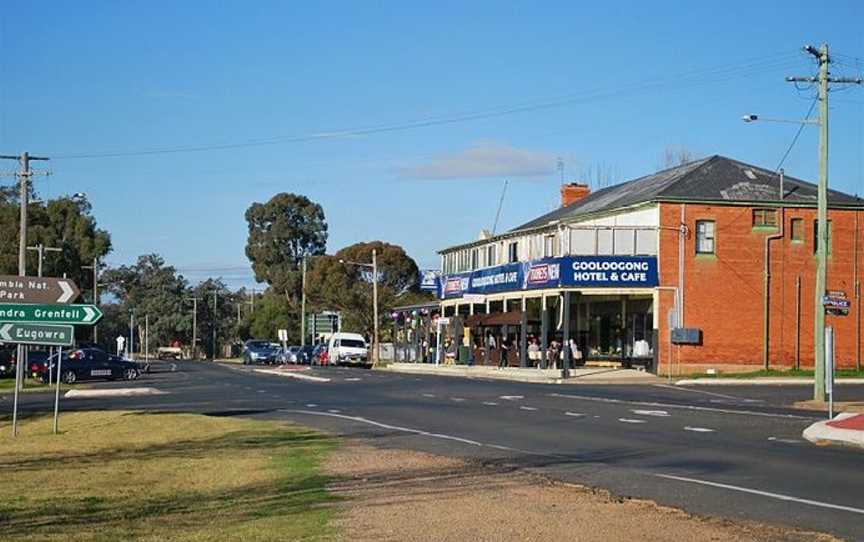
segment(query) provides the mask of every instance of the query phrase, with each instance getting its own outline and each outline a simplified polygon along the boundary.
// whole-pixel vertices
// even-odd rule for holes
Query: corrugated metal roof
[[[575,219],[582,215],[590,215],[654,201],[673,200],[688,200],[730,202],[780,202],[779,187],[779,176],[772,171],[717,155],[709,157],[664,170],[594,192],[579,202],[567,207],[557,209],[519,226],[510,231],[516,231],[538,227],[557,221],[567,221]],[[785,175],[783,201],[788,204],[816,205],[817,185]],[[828,190],[829,205],[840,206],[864,206],[864,200],[838,191]]]

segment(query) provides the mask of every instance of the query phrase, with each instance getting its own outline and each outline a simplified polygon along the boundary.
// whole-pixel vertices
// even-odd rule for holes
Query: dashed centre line
[[[482,404],[486,406],[497,406],[500,404],[496,402],[486,401],[482,403]]]
[[[503,395],[498,397],[500,399],[513,401],[514,400],[519,400],[524,399],[524,396],[520,395]]]
[[[647,422],[644,420],[628,418],[618,418],[618,421],[623,423],[636,424],[643,424]]]
[[[664,417],[668,417],[671,415],[667,411],[663,410],[645,410],[635,409],[630,411],[634,414],[646,416]]]
[[[318,406],[317,404],[311,403],[307,403],[305,406],[309,408],[314,408]]]
[[[459,397],[458,397],[451,397],[450,399],[455,402],[463,402],[467,399]]]
[[[535,407],[525,406],[520,406],[521,411],[522,410],[529,411],[536,411],[539,409]]]
[[[586,415],[582,413],[573,412],[569,411],[566,411],[565,414],[566,416],[577,417],[585,417]]]
[[[431,398],[435,398],[436,396],[435,394],[427,393],[422,393],[421,395],[424,397]]]
[[[684,429],[685,431],[698,432],[704,433],[715,432],[715,430],[710,428],[701,427],[685,426]]]

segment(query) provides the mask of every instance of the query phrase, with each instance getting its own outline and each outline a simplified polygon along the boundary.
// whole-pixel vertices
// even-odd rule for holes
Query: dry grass
[[[61,418],[62,436],[51,435],[51,418],[24,421],[19,439],[10,438],[8,424],[0,424],[0,471],[4,476],[0,489],[0,529],[4,540],[88,541],[97,540],[209,541],[236,540],[317,540],[330,537],[327,478],[318,472],[322,460],[335,446],[334,440],[318,433],[277,423],[177,414],[145,414],[126,412],[68,413]]]

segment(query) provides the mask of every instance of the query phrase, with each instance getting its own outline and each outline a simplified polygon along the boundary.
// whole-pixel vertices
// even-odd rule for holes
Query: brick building
[[[553,341],[574,345],[583,360],[645,364],[661,373],[689,372],[714,368],[724,371],[813,365],[816,187],[812,184],[720,156],[712,156],[591,193],[585,185],[562,185],[562,207],[505,233],[442,250],[441,311],[454,321],[449,332],[468,350],[475,363],[505,363],[524,366],[553,363],[547,352]],[[828,316],[826,324],[835,327],[837,365],[844,367],[861,366],[860,271],[858,267],[864,200],[829,190],[829,236],[828,289],[836,300],[845,298],[849,306]],[[671,328],[698,328],[697,344],[671,344]],[[538,342],[543,356],[528,356],[530,342]],[[501,342],[512,347],[502,351]]]

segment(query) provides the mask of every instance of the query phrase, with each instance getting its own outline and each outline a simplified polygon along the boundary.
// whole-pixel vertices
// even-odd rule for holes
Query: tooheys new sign
[[[464,294],[485,294],[532,289],[567,287],[650,288],[659,284],[656,257],[650,256],[572,256],[574,257],[553,258],[529,262],[510,264],[464,273],[442,277],[441,297],[445,299],[460,297]]]

